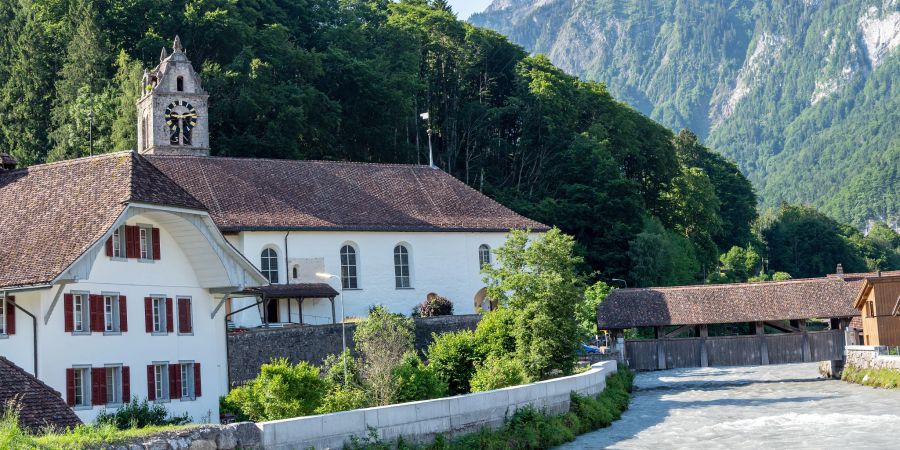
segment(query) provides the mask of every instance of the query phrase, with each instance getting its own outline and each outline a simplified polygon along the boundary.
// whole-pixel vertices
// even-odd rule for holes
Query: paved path
[[[794,364],[788,365],[729,368],[680,369],[638,374],[636,388],[629,410],[611,427],[583,435],[559,449],[627,448],[632,449],[708,448],[741,449],[747,448],[882,449],[900,449],[900,390],[882,390],[818,378],[816,364]]]

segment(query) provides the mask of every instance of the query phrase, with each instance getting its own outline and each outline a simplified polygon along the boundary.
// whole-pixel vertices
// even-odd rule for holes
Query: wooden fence
[[[826,330],[824,331],[713,337],[675,338],[625,341],[625,356],[630,368],[634,370],[651,370],[675,368],[717,366],[734,366],[797,363],[815,361],[838,360],[843,358],[844,334],[842,330]]]

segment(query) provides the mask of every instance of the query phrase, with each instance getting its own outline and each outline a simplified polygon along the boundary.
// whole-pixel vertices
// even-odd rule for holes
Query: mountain
[[[690,128],[712,148],[735,160],[757,189],[763,206],[775,206],[782,202],[810,203],[838,219],[861,227],[874,220],[888,220],[896,228],[900,218],[900,56],[900,1],[888,0],[495,0],[485,12],[472,16],[469,22],[499,31],[531,52],[546,54],[555,65],[582,78],[605,82],[611,94],[672,129]]]

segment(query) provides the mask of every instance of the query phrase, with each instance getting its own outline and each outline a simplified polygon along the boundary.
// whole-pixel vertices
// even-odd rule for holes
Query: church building
[[[82,421],[91,422],[102,409],[116,409],[134,397],[164,403],[172,414],[188,413],[195,422],[218,421],[218,397],[228,393],[226,335],[228,328],[297,326],[340,322],[343,316],[365,316],[371,306],[378,304],[407,315],[432,292],[452,300],[457,315],[488,308],[480,268],[493,262],[493,250],[503,244],[511,228],[544,232],[548,227],[513,212],[437,168],[428,166],[342,162],[272,160],[210,156],[207,93],[177,37],[170,55],[164,48],[159,65],[143,75],[139,100],[136,150],[16,169],[0,168],[0,303],[0,354],[59,392]]]

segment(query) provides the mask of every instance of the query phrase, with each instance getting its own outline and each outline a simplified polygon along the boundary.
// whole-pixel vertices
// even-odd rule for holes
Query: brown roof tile
[[[206,205],[221,231],[268,230],[448,231],[506,231],[513,228],[543,230],[547,226],[517,214],[440,170],[425,166],[340,162],[173,156],[148,156],[149,161]]]
[[[39,433],[47,428],[62,429],[76,426],[82,423],[61,397],[61,394],[11,362],[4,357],[0,356],[0,410],[0,416],[4,413],[11,402],[15,402],[15,406],[19,408],[19,424],[33,433]]]
[[[862,284],[861,280],[846,280],[830,278],[817,278],[774,282],[671,287],[661,288],[620,289],[612,292],[598,307],[598,324],[601,329],[620,329],[643,326],[712,324],[820,318],[852,317],[859,314],[852,304]]]
[[[205,210],[204,206],[140,156],[129,152],[115,153],[35,166],[23,169],[0,173],[0,207],[4,211],[0,216],[0,288],[46,284],[60,274],[105,233],[130,202],[138,202]]]

